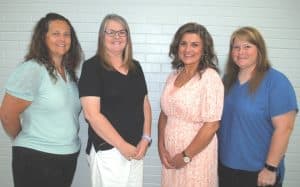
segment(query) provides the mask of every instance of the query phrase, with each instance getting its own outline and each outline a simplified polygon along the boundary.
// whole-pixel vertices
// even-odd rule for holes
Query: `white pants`
[[[90,166],[92,187],[142,187],[143,183],[143,160],[133,160],[129,161],[115,148],[108,150],[102,151],[100,150],[96,153],[93,145],[88,159]]]

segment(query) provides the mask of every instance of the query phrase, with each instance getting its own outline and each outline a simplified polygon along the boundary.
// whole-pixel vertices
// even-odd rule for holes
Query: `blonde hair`
[[[251,79],[249,81],[249,93],[254,93],[257,89],[263,78],[266,72],[271,66],[267,55],[267,51],[264,39],[257,29],[248,26],[240,28],[232,33],[230,41],[230,46],[227,63],[226,64],[225,75],[223,80],[225,88],[225,92],[229,92],[228,91],[235,82],[237,79],[239,68],[234,62],[231,54],[232,52],[234,40],[237,38],[243,40],[244,40],[256,46],[257,50],[257,63],[252,75]]]
[[[131,70],[135,69],[135,66],[133,62],[132,48],[132,44],[130,32],[129,27],[125,19],[122,17],[116,14],[109,14],[104,17],[104,18],[100,26],[98,38],[98,48],[96,54],[100,57],[101,61],[106,69],[111,70],[113,69],[112,64],[111,66],[110,60],[107,56],[105,49],[104,39],[105,35],[105,30],[108,22],[112,20],[117,22],[121,24],[125,29],[127,33],[127,43],[123,52],[122,56],[125,66],[127,66],[129,70]]]

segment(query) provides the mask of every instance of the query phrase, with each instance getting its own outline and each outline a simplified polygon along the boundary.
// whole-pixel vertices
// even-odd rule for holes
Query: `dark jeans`
[[[229,168],[219,163],[219,169],[218,167],[219,176],[219,187],[257,187],[257,183],[258,173],[260,172],[253,172],[241,170],[237,170],[235,169]],[[272,186],[267,186],[270,187],[282,187],[282,183],[279,183],[280,179],[280,177],[277,177],[276,184]]]
[[[12,147],[13,160],[12,161],[13,175],[15,187],[69,187],[71,186],[77,163],[78,152],[73,154],[65,155],[60,155],[47,153],[27,148],[21,147]]]

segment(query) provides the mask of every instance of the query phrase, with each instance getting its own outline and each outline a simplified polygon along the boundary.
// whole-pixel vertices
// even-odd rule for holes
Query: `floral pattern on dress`
[[[174,83],[180,71],[173,72],[168,78],[161,98],[161,107],[167,118],[167,122],[165,130],[165,147],[172,157],[181,152],[189,145],[200,129],[205,122],[211,122],[220,120],[223,108],[224,88],[219,75],[215,70],[209,68],[206,69],[201,78],[197,75],[193,77],[181,87],[174,86]],[[170,169],[162,168],[162,187],[218,187],[217,166],[217,137],[215,135],[207,147],[195,156],[193,157],[192,161],[183,168],[179,169]]]

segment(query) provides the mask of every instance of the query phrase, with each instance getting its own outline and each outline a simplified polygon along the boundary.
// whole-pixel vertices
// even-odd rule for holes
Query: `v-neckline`
[[[121,73],[123,72],[117,71],[115,68],[114,70],[115,72],[120,75],[124,77],[128,77],[129,73],[129,69],[126,74]]]
[[[64,83],[67,83],[68,79],[68,72],[67,74],[65,67],[64,70],[64,78],[62,75],[57,69],[55,70],[57,75],[62,79]]]
[[[249,81],[250,80],[244,81],[242,84],[241,82],[238,78],[237,80],[238,86],[240,87],[246,85]]]
[[[245,82],[241,83],[238,79],[236,82],[236,84],[238,88],[242,88],[246,86],[247,84],[248,86],[249,80]]]
[[[190,83],[197,75],[198,74],[193,75],[190,79],[180,86],[176,86],[175,83],[176,80],[180,74],[180,71],[174,78],[173,83],[173,87],[177,89],[180,89],[187,86],[189,83],[190,85]]]

